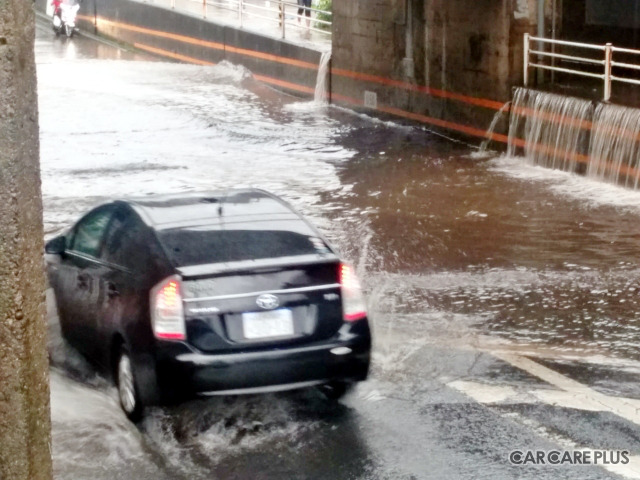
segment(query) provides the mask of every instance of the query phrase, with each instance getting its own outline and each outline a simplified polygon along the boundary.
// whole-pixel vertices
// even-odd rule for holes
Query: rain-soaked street
[[[526,164],[524,159],[477,154],[476,149],[423,130],[284,95],[258,82],[241,66],[226,64],[210,67],[165,63],[80,36],[68,40],[55,37],[46,25],[38,26],[37,43],[42,181],[46,238],[59,233],[89,207],[111,198],[251,186],[264,188],[282,196],[311,219],[356,266],[365,287],[374,324],[375,344],[371,376],[337,405],[313,391],[202,400],[171,408],[153,408],[138,427],[128,422],[118,406],[115,390],[62,341],[50,298],[49,307],[54,470],[56,479],[456,479],[573,479],[640,478],[640,230],[640,193]],[[513,465],[508,457],[513,450],[584,450],[629,451],[631,462],[594,466]]]

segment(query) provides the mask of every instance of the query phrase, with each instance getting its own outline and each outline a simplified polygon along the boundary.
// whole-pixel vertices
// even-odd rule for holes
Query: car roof
[[[164,195],[126,200],[121,202],[131,206],[147,224],[157,230],[161,230],[194,226],[217,225],[235,223],[244,223],[256,221],[297,220],[306,223],[302,218],[291,206],[281,199],[270,193],[259,189],[229,189],[222,191],[218,191]]]

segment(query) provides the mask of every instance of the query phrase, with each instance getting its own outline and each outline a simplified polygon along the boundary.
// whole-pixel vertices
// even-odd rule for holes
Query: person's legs
[[[311,11],[310,9],[312,0],[303,0],[305,7],[305,13],[307,18],[306,21],[307,28],[311,27],[310,26],[310,21]]]
[[[303,15],[304,11],[304,0],[298,0],[297,2],[299,7],[297,13],[298,17],[297,18],[299,24],[301,21],[301,16]]]

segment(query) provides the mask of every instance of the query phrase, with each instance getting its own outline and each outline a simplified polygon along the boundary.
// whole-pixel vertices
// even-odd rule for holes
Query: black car
[[[285,202],[263,190],[251,189],[112,202],[93,209],[65,234],[46,243],[48,276],[55,293],[62,332],[70,344],[114,377],[123,410],[133,421],[141,417],[144,406],[173,402],[200,395],[253,393],[319,386],[329,396],[339,398],[350,384],[366,379],[370,361],[371,337],[364,300],[354,270],[342,261],[320,233]]]

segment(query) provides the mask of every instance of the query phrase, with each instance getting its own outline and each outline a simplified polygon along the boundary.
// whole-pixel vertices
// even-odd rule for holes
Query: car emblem
[[[276,309],[279,305],[279,300],[277,296],[270,294],[263,294],[258,297],[256,301],[257,305],[263,309],[268,310]]]

